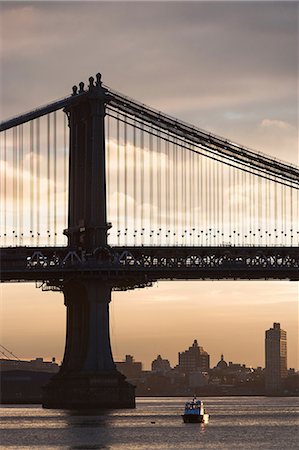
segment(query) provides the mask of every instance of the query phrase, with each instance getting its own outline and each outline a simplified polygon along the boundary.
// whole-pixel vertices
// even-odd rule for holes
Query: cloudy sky
[[[1,2],[1,120],[69,94],[73,85],[100,71],[105,84],[129,96],[188,122],[289,162],[298,163],[298,2],[33,2],[11,2]],[[223,351],[227,360],[254,365],[264,365],[264,330],[277,320],[289,333],[289,366],[298,368],[297,352],[298,324],[298,287],[296,283],[282,282],[184,282],[162,283],[152,289],[113,294],[111,329],[115,358],[119,359],[129,352],[147,365],[160,352],[175,364],[178,351],[183,351],[196,338],[211,355],[213,365]],[[13,286],[2,286],[3,332],[1,342],[20,357],[52,356],[63,357],[65,314],[62,296],[58,294],[42,293],[31,285]]]

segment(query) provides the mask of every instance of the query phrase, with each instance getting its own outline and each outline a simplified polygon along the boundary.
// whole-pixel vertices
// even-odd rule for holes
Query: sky
[[[298,2],[85,2],[1,2],[1,120],[70,94],[72,86],[100,72],[106,85],[157,109],[220,135],[288,162],[298,164]],[[288,366],[298,368],[298,282],[273,281],[184,281],[178,282],[160,282],[152,288],[113,294],[111,305],[111,334],[114,359],[120,360],[130,353],[147,368],[158,353],[170,360],[173,365],[177,363],[177,353],[189,347],[195,338],[210,354],[212,366],[217,363],[222,352],[227,361],[244,363],[250,366],[264,366],[264,331],[278,321],[288,334]],[[65,338],[65,311],[62,294],[42,292],[32,284],[1,285],[1,343],[21,358],[52,357],[62,358]]]

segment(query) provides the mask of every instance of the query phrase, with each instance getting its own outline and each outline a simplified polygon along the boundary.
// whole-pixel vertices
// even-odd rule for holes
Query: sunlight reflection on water
[[[2,448],[17,449],[98,449],[121,450],[149,450],[230,449],[287,449],[298,448],[297,434],[298,418],[298,400],[293,398],[238,397],[216,398],[205,398],[205,403],[210,415],[210,423],[205,425],[183,423],[181,416],[185,398],[137,398],[137,408],[133,410],[91,411],[70,411],[46,410],[38,406],[2,406],[0,410],[1,418],[1,440]]]

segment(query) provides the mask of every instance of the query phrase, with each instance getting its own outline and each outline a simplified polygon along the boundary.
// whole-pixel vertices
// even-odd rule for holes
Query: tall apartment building
[[[287,333],[280,328],[280,323],[274,323],[272,328],[266,330],[265,337],[265,384],[266,392],[270,394],[278,394],[283,388],[283,381],[287,376]]]
[[[187,350],[183,352],[179,353],[179,363],[178,367],[182,372],[187,373],[193,372],[198,370],[204,372],[208,371],[210,367],[210,356],[203,348],[199,346],[197,340],[194,340],[192,346]]]

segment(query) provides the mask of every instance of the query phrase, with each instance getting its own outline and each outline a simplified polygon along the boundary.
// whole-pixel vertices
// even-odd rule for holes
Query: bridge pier
[[[67,330],[65,352],[63,362],[60,370],[44,388],[43,397],[43,408],[54,408],[77,409],[84,408],[135,408],[135,388],[125,380],[124,376],[116,370],[111,351],[109,327],[109,303],[111,299],[111,287],[106,283],[93,279],[86,280],[75,280],[67,284],[64,289],[65,303],[67,310]]]

